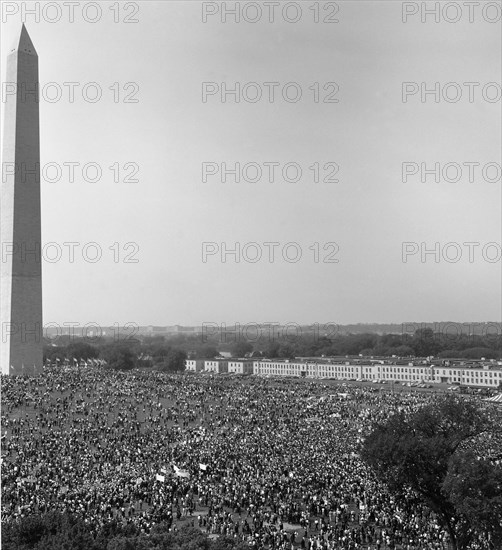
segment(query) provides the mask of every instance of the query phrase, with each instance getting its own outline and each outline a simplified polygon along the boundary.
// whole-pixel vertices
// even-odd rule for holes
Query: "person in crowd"
[[[409,500],[396,501],[359,456],[358,448],[374,422],[387,418],[393,411],[413,411],[437,398],[436,393],[376,393],[364,387],[339,388],[315,381],[179,375],[143,371],[119,372],[92,367],[50,367],[37,377],[2,377],[2,386],[2,510],[2,522],[54,510],[78,514],[97,529],[114,520],[135,525],[147,534],[158,523],[165,523],[173,529],[186,522],[210,534],[238,537],[256,549],[301,550],[438,550],[444,547],[445,534],[433,513]]]

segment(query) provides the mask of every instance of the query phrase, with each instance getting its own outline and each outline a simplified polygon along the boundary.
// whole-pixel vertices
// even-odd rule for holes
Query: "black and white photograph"
[[[502,550],[502,0],[393,0],[0,0],[1,158],[0,220],[1,550]]]

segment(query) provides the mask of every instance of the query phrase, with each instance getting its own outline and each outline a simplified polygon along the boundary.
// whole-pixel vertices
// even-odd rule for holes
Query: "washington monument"
[[[1,316],[1,370],[3,374],[35,374],[41,371],[43,360],[42,323],[41,238],[40,168],[38,56],[26,29],[23,24],[19,39],[7,58],[6,76],[3,93],[5,102],[1,192],[0,200],[1,214],[1,291],[0,302]]]

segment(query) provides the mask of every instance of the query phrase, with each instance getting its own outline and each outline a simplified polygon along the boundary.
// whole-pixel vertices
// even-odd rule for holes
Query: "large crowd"
[[[411,499],[394,499],[359,456],[360,444],[375,422],[398,410],[414,410],[438,397],[434,392],[374,392],[367,388],[340,386],[302,380],[269,380],[247,377],[104,371],[93,367],[74,369],[52,368],[37,377],[2,377],[2,522],[9,522],[33,514],[56,510],[78,514],[97,529],[112,520],[133,524],[146,533],[162,521],[173,529],[188,523],[212,535],[233,535],[257,549],[353,550],[358,549],[432,550],[446,548],[447,536],[432,513]]]

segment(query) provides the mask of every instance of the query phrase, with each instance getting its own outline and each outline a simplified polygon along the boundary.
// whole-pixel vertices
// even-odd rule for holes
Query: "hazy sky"
[[[401,1],[339,2],[338,23],[315,23],[315,2],[301,1],[302,17],[295,23],[284,20],[282,1],[271,24],[267,10],[257,23],[222,21],[221,11],[235,2],[205,5],[220,12],[204,20],[200,1],[132,3],[100,2],[103,14],[94,24],[95,9],[76,6],[72,23],[65,8],[58,22],[56,9],[41,2],[40,22],[27,13],[25,21],[39,56],[41,88],[41,161],[51,181],[42,181],[43,242],[47,244],[43,269],[44,321],[192,325],[207,322],[335,322],[472,321],[501,320],[501,179],[496,166],[484,164],[501,162],[501,105],[496,86],[485,84],[501,81],[501,24],[487,22],[497,16],[495,2],[489,10],[460,14],[459,22],[420,20],[420,12],[403,23]],[[264,170],[261,182],[222,180],[221,172],[202,181],[202,162],[219,165],[278,163],[273,183]],[[23,22],[19,3],[3,2],[2,75],[5,79],[5,58]],[[257,103],[218,94],[201,99],[204,81],[231,88],[255,81],[264,95]],[[435,162],[460,164],[462,177],[456,182],[453,164],[437,184],[432,175],[420,182],[420,164],[432,168]],[[321,179],[337,164],[339,182],[314,182],[313,164],[319,162]],[[299,262],[287,261],[282,253],[287,242],[303,253]],[[95,162],[103,169],[100,181],[92,182],[93,166],[83,178],[82,165]],[[241,247],[239,264],[230,253],[222,263],[222,243],[233,249],[237,241]],[[431,93],[421,102],[421,87],[433,88],[437,81],[441,90],[438,104]],[[303,97],[297,102],[283,100],[282,91],[286,82],[298,83],[287,89],[290,99],[299,88]],[[438,264],[432,253],[421,261],[420,248],[433,248],[437,241],[441,250]],[[299,182],[283,181],[282,167],[293,162],[287,174],[293,181],[297,165],[303,172]],[[322,102],[334,88],[322,89],[327,82],[338,83],[337,102]],[[202,261],[203,242],[217,243],[218,251]],[[334,2],[319,2],[320,18],[330,17]],[[322,261],[334,248],[322,249],[329,242],[337,243],[336,263]],[[277,82],[275,102],[269,103],[266,82]],[[252,264],[256,249],[245,244],[257,242],[264,256]],[[95,85],[83,87],[93,81],[103,90],[101,100],[94,102]],[[67,163],[77,163],[74,182],[69,181]],[[103,250],[101,260],[91,263],[95,250],[93,241]],[[410,163],[408,181],[402,182],[402,162]],[[138,165],[137,182],[122,181]],[[277,242],[272,263],[265,242]],[[402,82],[409,82],[410,95],[402,102]],[[79,83],[72,103],[67,82]],[[70,263],[68,242],[75,242],[75,261]],[[315,103],[312,86],[318,82],[321,102]],[[291,5],[285,15],[292,21],[298,7]],[[243,15],[249,20],[256,15],[252,4]],[[252,100],[258,87],[248,86],[245,93]],[[467,162],[473,162],[474,180],[470,183]],[[315,262],[315,243],[319,243],[321,261]],[[117,183],[110,167],[121,166]],[[404,263],[402,252],[404,241],[410,253]],[[128,252],[138,263],[124,263]],[[286,251],[292,260],[296,251],[291,245]],[[466,242],[473,242],[471,263]],[[247,180],[256,174],[250,166]],[[139,22],[124,23],[125,16]],[[61,166],[60,176],[51,163]],[[36,2],[22,3],[32,9]]]

